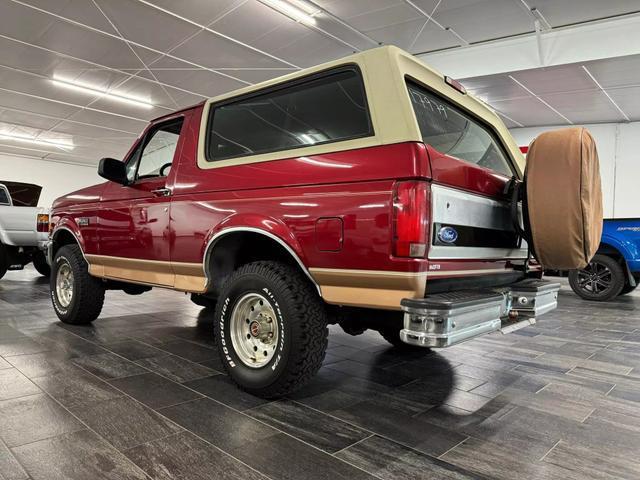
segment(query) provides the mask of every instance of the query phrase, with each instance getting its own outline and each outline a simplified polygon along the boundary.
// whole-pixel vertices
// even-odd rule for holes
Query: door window
[[[467,114],[423,88],[412,83],[408,83],[409,94],[424,143],[441,153],[494,171],[509,177],[513,175],[509,162],[504,152],[487,128]]]
[[[130,181],[141,180],[147,178],[162,177],[166,177],[170,171],[179,139],[183,122],[182,118],[161,124],[151,129],[145,137],[142,144],[135,150],[127,164],[127,174]]]

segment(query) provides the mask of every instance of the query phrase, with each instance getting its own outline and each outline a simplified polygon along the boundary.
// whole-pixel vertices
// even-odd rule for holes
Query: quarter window
[[[424,143],[429,145],[439,152],[482,167],[490,169],[506,176],[512,176],[512,171],[508,160],[504,152],[487,128],[479,123],[470,116],[424,89],[410,82],[408,88],[410,97]]]
[[[359,72],[354,69],[348,69],[246,98],[214,106],[209,122],[208,143],[208,160],[213,161],[251,155],[292,149],[368,136],[372,134],[364,88]]]
[[[10,205],[10,202],[8,193],[5,187],[0,185],[0,205]]]

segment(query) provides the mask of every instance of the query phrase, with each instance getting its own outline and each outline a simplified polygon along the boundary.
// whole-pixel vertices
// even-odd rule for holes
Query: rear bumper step
[[[506,333],[534,324],[536,318],[556,308],[558,292],[561,284],[534,279],[527,279],[510,286],[496,289],[465,291],[432,295],[423,299],[404,299],[401,303],[404,313],[404,328],[400,333],[401,339],[406,343],[414,345],[437,348],[448,347],[481,335],[500,330]]]

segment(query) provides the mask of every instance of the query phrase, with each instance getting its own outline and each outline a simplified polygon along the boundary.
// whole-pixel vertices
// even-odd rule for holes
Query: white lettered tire
[[[59,319],[65,323],[78,325],[91,323],[99,316],[104,302],[105,290],[102,281],[88,274],[88,266],[78,245],[65,245],[58,250],[54,256],[50,278],[50,293],[54,309]]]
[[[227,280],[222,289],[216,309],[214,327],[219,353],[226,370],[233,381],[245,391],[261,397],[272,398],[283,396],[299,388],[313,377],[322,364],[327,346],[328,329],[325,308],[318,294],[305,276],[296,268],[279,262],[261,261],[240,266]]]

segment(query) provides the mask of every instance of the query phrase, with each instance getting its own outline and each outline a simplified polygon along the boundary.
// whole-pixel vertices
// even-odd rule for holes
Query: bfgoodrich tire
[[[51,269],[47,262],[45,253],[39,250],[33,256],[33,263],[34,267],[39,274],[45,277],[49,277],[51,273]]]
[[[105,288],[100,280],[89,275],[87,264],[80,249],[77,245],[67,245],[60,248],[54,256],[50,281],[50,292],[54,308],[58,317],[62,322],[76,325],[89,324],[99,316],[104,302]]]
[[[321,366],[327,348],[328,324],[324,305],[311,284],[297,269],[278,262],[262,261],[244,265],[235,271],[227,280],[223,286],[216,309],[214,327],[220,357],[231,379],[242,389],[252,394],[266,398],[280,397],[294,391],[312,378]]]
[[[621,265],[613,258],[607,255],[597,254],[584,269],[574,270],[570,271],[569,276],[569,283],[574,292],[581,297],[588,300],[603,301],[607,301],[613,299],[621,293],[625,285],[625,274]]]

